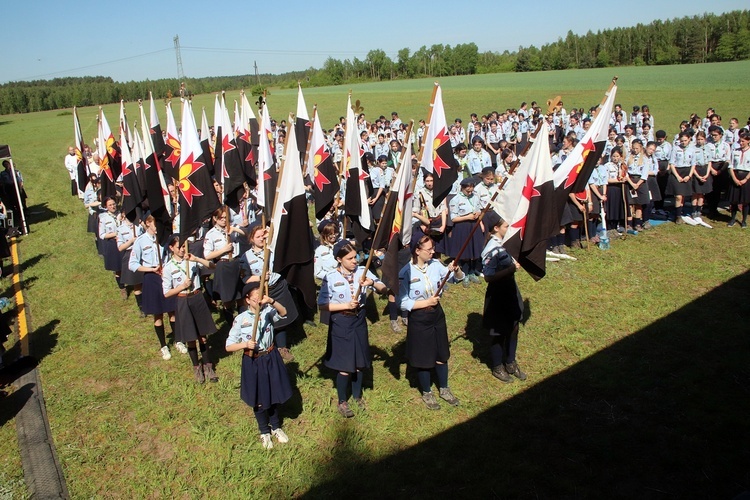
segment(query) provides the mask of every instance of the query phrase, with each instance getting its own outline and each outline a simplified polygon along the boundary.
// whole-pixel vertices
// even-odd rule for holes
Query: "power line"
[[[111,64],[147,56],[167,51],[171,51],[175,48],[166,48],[158,50],[122,58],[76,68],[69,69],[56,72],[37,75],[19,79],[18,81],[26,81],[73,72]]]
[[[365,55],[367,54],[360,51],[343,51],[333,52],[328,50],[316,51],[290,50],[268,49],[253,49],[231,48],[201,47],[182,46],[181,49],[186,50],[204,52],[235,53],[265,54],[288,55],[329,55],[333,54],[342,55]]]

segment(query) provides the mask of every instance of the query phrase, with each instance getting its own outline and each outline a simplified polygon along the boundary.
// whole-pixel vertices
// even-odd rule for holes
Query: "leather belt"
[[[200,289],[197,289],[190,292],[179,292],[178,296],[181,297],[189,297],[195,295],[201,291]]]
[[[269,348],[260,351],[256,351],[249,349],[244,349],[243,354],[254,359],[267,355],[275,349],[275,345],[273,343]]]

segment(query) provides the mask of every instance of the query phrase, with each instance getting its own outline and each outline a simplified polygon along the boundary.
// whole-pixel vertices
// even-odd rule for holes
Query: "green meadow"
[[[530,378],[505,385],[490,376],[488,335],[480,326],[485,285],[452,286],[443,297],[451,343],[450,384],[462,405],[431,412],[424,407],[405,359],[404,333],[390,332],[383,298],[375,297],[368,306],[374,369],[365,385],[369,410],[345,421],[336,411],[333,374],[322,365],[327,333],[323,324],[289,333],[296,360],[288,365],[295,395],[282,409],[283,425],[291,441],[266,452],[260,445],[255,418],[239,397],[240,356],[221,353],[217,368],[219,384],[195,385],[188,357],[175,352],[168,363],[161,359],[150,319],[139,318],[133,298],[121,300],[111,273],[105,271],[86,227],[86,212],[78,199],[71,197],[63,158],[73,141],[72,116],[62,110],[0,117],[0,143],[9,143],[27,188],[31,233],[19,243],[33,352],[38,358],[52,434],[71,495],[76,498],[333,497],[524,497],[551,498],[636,497],[732,497],[750,488],[750,431],[748,427],[750,372],[747,365],[750,280],[750,233],[714,220],[714,230],[666,224],[613,243],[607,253],[596,249],[570,251],[579,261],[549,263],[547,277],[536,283],[522,271],[516,277],[530,313],[520,335],[518,361]],[[727,122],[734,115],[743,125],[750,112],[748,76],[750,61],[687,66],[643,67],[441,78],[447,119],[467,116],[562,96],[566,108],[598,105],[613,76],[618,76],[618,100],[627,112],[633,104],[649,104],[658,127],[675,134],[679,121],[712,105]],[[403,120],[427,118],[433,81],[423,79],[351,86],[352,98],[360,101],[369,119],[397,110]],[[15,430],[15,408],[2,402],[0,415],[0,497],[26,498]],[[316,102],[328,128],[344,113],[349,87],[303,89],[310,114]],[[271,90],[267,104],[277,121],[296,109],[296,90]],[[79,110],[86,143],[96,135],[95,107]],[[213,94],[194,97],[196,113],[204,105],[213,123]],[[210,340],[220,353],[229,327],[215,314],[220,332]],[[113,130],[118,123],[118,106],[104,108]],[[136,104],[126,103],[129,121],[138,119]],[[1,280],[5,297],[13,293],[8,277]],[[17,345],[4,358],[9,361],[20,352]],[[239,97],[236,89],[226,92],[229,102]],[[162,129],[167,121],[159,104]]]

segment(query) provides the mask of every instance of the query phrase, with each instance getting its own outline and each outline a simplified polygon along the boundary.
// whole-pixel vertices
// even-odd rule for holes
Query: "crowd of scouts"
[[[412,240],[399,257],[399,283],[388,286],[378,277],[376,266],[368,270],[361,264],[369,251],[383,259],[383,250],[347,238],[343,213],[345,191],[340,194],[328,215],[317,223],[319,243],[314,256],[314,273],[320,284],[318,303],[321,321],[328,324],[328,340],[323,363],[334,372],[339,414],[347,418],[355,417],[350,398],[361,412],[367,409],[362,390],[363,374],[373,366],[364,303],[372,290],[389,297],[390,328],[399,333],[406,326],[406,362],[415,370],[423,402],[431,411],[441,408],[438,399],[456,407],[460,403],[448,384],[449,343],[445,315],[439,300],[448,283],[487,283],[482,323],[491,336],[491,374],[505,383],[527,379],[516,360],[518,329],[525,308],[513,275],[521,266],[503,249],[502,240],[508,227],[492,197],[529,140],[538,120],[549,120],[553,168],[559,166],[592,124],[584,109],[543,114],[534,102],[520,108],[478,117],[473,113],[466,129],[457,118],[448,132],[461,171],[449,195],[436,208],[433,204],[433,176],[419,167],[414,153],[409,163],[416,176]],[[159,245],[155,219],[147,214],[135,225],[119,213],[116,199],[99,197],[97,173],[93,172],[82,198],[89,215],[88,230],[93,233],[106,270],[112,271],[124,300],[131,290],[142,316],[151,316],[163,359],[171,359],[163,322],[166,315],[174,335],[176,350],[189,356],[197,383],[218,381],[208,337],[218,331],[210,309],[219,308],[230,327],[225,346],[227,352],[242,351],[241,399],[254,410],[264,449],[289,439],[281,428],[279,408],[293,393],[284,363],[294,359],[286,340],[286,328],[309,317],[282,276],[267,273],[267,291],[260,284],[266,259],[274,256],[263,253],[268,230],[260,224],[253,191],[247,185],[238,210],[220,207],[185,247],[174,234]],[[667,218],[665,199],[671,199],[671,221],[711,227],[701,216],[714,217],[721,202],[728,201],[731,217],[729,225],[746,227],[750,194],[750,124],[741,130],[734,118],[726,130],[712,108],[704,119],[694,116],[680,125],[681,131],[670,142],[663,130],[654,131],[654,119],[647,106],[637,107],[627,116],[618,104],[613,114],[606,149],[584,192],[571,194],[558,234],[549,240],[548,261],[570,258],[564,247],[581,245],[582,234],[587,234],[591,244],[599,243],[600,235],[635,234],[649,227],[648,218]],[[369,176],[367,196],[374,220],[378,221],[406,139],[407,129],[394,111],[389,120],[382,116],[370,125],[361,114],[356,120]],[[341,161],[344,120],[327,134],[328,149],[336,161]],[[282,160],[285,124],[272,123],[278,156]],[[169,183],[174,214],[174,232],[179,225],[177,190]],[[413,133],[415,145],[420,146],[426,130],[424,120]],[[215,181],[216,195],[222,200],[222,186]],[[470,233],[481,217],[481,231]],[[437,384],[437,398],[432,389],[433,379]],[[72,174],[73,195],[78,194]]]

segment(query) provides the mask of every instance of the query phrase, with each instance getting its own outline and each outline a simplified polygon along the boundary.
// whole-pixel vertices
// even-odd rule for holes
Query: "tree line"
[[[750,59],[750,11],[744,10],[716,15],[712,14],[655,21],[626,28],[617,28],[577,35],[569,31],[566,37],[542,46],[519,47],[515,52],[479,52],[476,43],[423,46],[413,52],[408,48],[399,49],[395,61],[382,50],[371,50],[362,61],[358,58],[340,60],[329,57],[321,67],[275,75],[263,74],[258,78],[253,75],[189,78],[184,81],[189,92],[196,94],[243,88],[259,93],[266,87],[294,88],[299,80],[307,87],[347,84],[374,81],[517,71],[518,72],[618,66],[686,64]],[[181,81],[174,79],[117,82],[109,77],[72,77],[24,82],[12,82],[0,85],[0,114],[20,113],[113,103],[123,99],[129,101],[147,98],[149,90],[158,99],[179,95]]]

